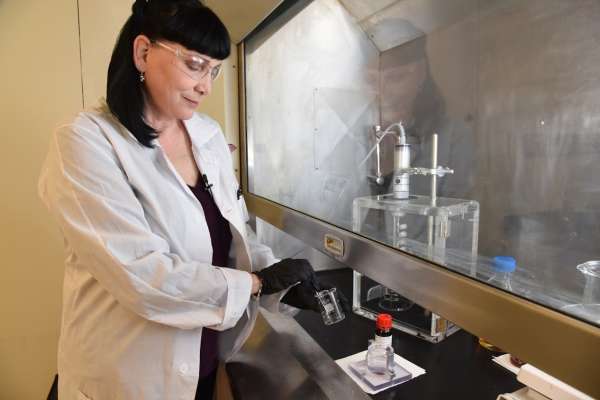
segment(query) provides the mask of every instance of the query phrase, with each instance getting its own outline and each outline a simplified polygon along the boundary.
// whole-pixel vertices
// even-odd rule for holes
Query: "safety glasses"
[[[183,51],[178,48],[174,48],[159,41],[154,41],[153,43],[171,52],[176,56],[175,66],[191,78],[198,81],[202,80],[209,72],[211,80],[214,81],[219,75],[221,68],[221,64],[213,67],[210,66],[210,61],[207,59],[198,55],[194,55]]]

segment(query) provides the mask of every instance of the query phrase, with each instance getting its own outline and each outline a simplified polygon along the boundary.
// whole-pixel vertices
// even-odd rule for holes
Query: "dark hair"
[[[402,64],[423,61],[425,62],[425,79],[420,90],[415,99],[412,112],[415,118],[415,122],[411,129],[411,133],[421,137],[426,137],[431,135],[437,129],[439,129],[442,122],[446,115],[446,108],[445,101],[432,75],[426,45],[427,36],[423,35],[402,46],[402,57],[396,59],[397,64]]]
[[[216,14],[197,0],[136,0],[132,7],[132,14],[123,26],[113,50],[108,70],[107,85],[107,103],[110,110],[118,119],[137,139],[144,146],[153,147],[151,141],[157,137],[156,131],[143,120],[144,104],[143,85],[140,81],[140,74],[133,61],[133,41],[139,34],[144,34],[151,40],[163,39],[175,42],[187,48],[220,60],[227,58],[230,53],[230,39],[228,31]]]

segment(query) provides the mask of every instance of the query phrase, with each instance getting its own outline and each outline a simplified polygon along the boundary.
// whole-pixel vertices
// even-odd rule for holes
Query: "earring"
[[[142,84],[145,80],[144,72],[140,72],[139,79]]]

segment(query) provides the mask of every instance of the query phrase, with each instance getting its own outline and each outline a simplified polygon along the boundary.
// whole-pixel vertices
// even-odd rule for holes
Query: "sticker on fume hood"
[[[324,246],[325,250],[334,255],[339,257],[343,257],[344,253],[344,243],[342,239],[330,234],[324,234]]]

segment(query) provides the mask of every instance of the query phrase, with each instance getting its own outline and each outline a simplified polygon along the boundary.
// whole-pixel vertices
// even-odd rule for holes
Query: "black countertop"
[[[373,399],[421,399],[425,400],[450,399],[468,399],[495,400],[498,394],[512,392],[522,387],[513,374],[492,362],[493,353],[479,346],[477,338],[462,330],[453,334],[439,343],[433,344],[408,334],[394,330],[393,345],[396,353],[425,369],[427,373],[410,381],[372,396]],[[365,350],[374,333],[374,322],[356,314],[346,315],[346,319],[337,324],[329,326],[324,325],[319,314],[308,311],[301,311],[295,318],[298,322],[332,359],[339,359]],[[323,282],[336,286],[350,301],[352,293],[352,270],[348,269],[335,270],[318,272],[319,279]]]

